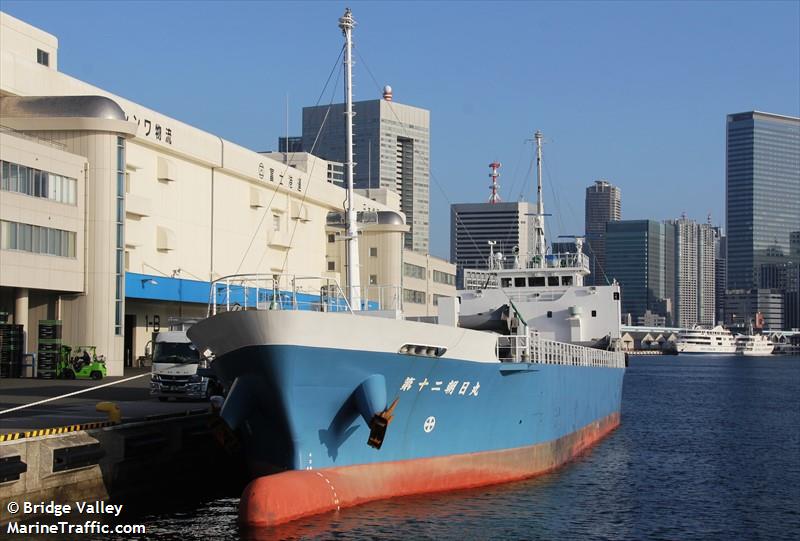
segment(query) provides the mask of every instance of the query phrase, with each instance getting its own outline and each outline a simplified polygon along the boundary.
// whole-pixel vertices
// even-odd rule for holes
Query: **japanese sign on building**
[[[278,185],[288,185],[289,190],[295,190],[299,192],[303,192],[303,186],[302,177],[293,178],[295,177],[279,172],[277,173],[278,180]],[[267,169],[264,163],[260,162],[257,168],[257,175],[260,180],[264,180],[268,175],[268,178],[271,183],[275,183],[276,172],[274,168]]]
[[[171,145],[173,144],[173,132],[172,128],[147,118],[139,118],[139,116],[135,114],[130,117],[126,113],[126,120],[136,122],[138,126],[143,128],[143,135],[148,138]]]

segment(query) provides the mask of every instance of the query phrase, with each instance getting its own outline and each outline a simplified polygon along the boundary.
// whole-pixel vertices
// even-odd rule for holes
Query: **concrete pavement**
[[[100,381],[86,380],[0,379],[0,412],[10,408],[124,379],[133,376],[142,376],[135,379],[81,394],[5,414],[0,414],[0,433],[17,432],[33,429],[46,428],[108,420],[107,413],[94,411],[96,404],[103,401],[115,402],[119,407],[124,419],[139,418],[157,415],[181,413],[187,411],[208,408],[208,401],[178,401],[160,402],[149,394],[150,368],[128,368],[123,377],[107,377]]]

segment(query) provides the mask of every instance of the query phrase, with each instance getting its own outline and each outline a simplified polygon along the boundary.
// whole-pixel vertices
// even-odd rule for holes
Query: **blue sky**
[[[375,99],[384,83],[393,85],[396,101],[431,110],[431,252],[446,258],[449,252],[449,203],[485,201],[489,195],[488,163],[501,160],[501,198],[516,201],[530,184],[532,146],[525,142],[537,128],[545,134],[545,202],[550,236],[583,232],[584,188],[601,177],[621,187],[623,218],[672,218],[684,212],[691,218],[724,224],[724,144],[725,114],[753,109],[800,116],[800,2],[349,2],[357,21],[356,42],[355,99]],[[301,106],[315,104],[343,43],[337,24],[346,2],[23,2],[3,0],[2,10],[59,37],[59,70],[254,150],[274,149],[285,130],[286,99],[289,95],[290,132],[300,134]]]

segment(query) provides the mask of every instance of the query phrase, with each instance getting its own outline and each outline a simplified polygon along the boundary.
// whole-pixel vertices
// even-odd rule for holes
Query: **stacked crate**
[[[16,378],[20,377],[23,352],[24,329],[22,325],[10,324],[0,324],[0,378]]]
[[[37,372],[37,377],[44,379],[51,379],[56,377],[62,342],[62,322],[59,320],[39,320],[39,327],[38,353]]]

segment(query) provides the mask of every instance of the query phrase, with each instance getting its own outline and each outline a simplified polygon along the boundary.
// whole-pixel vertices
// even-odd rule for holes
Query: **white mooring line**
[[[85,393],[106,387],[133,380],[142,377],[151,375],[150,371],[145,373],[133,376],[116,381],[98,385],[77,391],[27,404],[0,411],[0,415],[2,415],[35,406],[51,402],[57,400]]]

